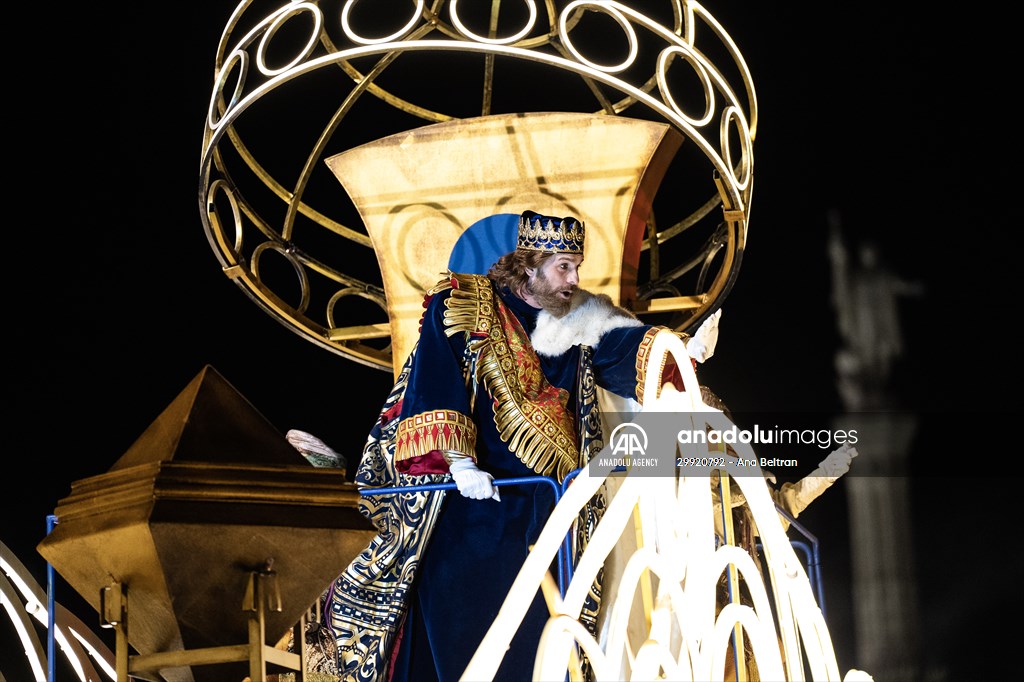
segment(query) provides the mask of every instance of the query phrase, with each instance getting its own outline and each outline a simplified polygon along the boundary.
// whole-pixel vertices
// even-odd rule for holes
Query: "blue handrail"
[[[563,541],[560,553],[560,559],[559,572],[565,574],[565,582],[566,588],[562,588],[562,595],[564,598],[567,587],[573,576],[572,545],[571,533],[567,533]],[[567,474],[561,485],[561,490],[563,495],[574,478],[580,473],[582,469],[575,469]],[[561,562],[566,563],[563,569]]]
[[[48,682],[55,682],[56,678],[55,667],[55,596],[54,592],[55,574],[52,564],[47,561],[47,609],[48,615],[47,650]],[[56,515],[51,514],[46,517],[46,531],[48,536],[57,524],[58,520]]]
[[[457,483],[449,482],[359,489],[362,496],[372,496],[386,494],[412,493],[426,491],[457,490]],[[494,487],[501,487],[515,485],[546,483],[552,487],[555,497],[556,505],[561,498],[564,488],[553,477],[537,476],[514,477],[493,480]],[[558,573],[558,584],[561,596],[565,597],[568,581],[566,570],[568,563],[567,553],[569,548],[568,535],[560,551],[557,563]]]
[[[799,541],[791,541],[792,546],[802,549],[808,558],[809,578],[818,595],[818,604],[823,616],[825,615],[825,602],[822,578],[819,541],[816,536],[795,520],[793,516],[776,504],[777,511],[788,520],[791,526],[797,529],[810,543],[810,547]]]
[[[783,509],[776,504],[777,511],[786,518],[790,524],[809,540],[810,544],[795,540],[790,543],[805,554],[809,572],[809,577],[812,587],[817,593],[818,603],[823,615],[825,614],[825,604],[822,580],[819,542],[817,538]],[[518,477],[494,480],[494,485],[498,487],[527,484],[546,483],[553,488],[556,505],[575,477],[580,473],[582,469],[576,469],[567,474],[560,486],[554,478],[543,476],[534,476]],[[458,486],[453,482],[361,489],[360,494],[366,496],[439,490],[455,490]],[[568,583],[572,580],[573,571],[570,533],[563,539],[557,562],[559,587],[561,595],[565,596]]]
[[[810,580],[817,593],[819,606],[824,617],[825,611],[825,602],[821,576],[821,565],[818,539],[786,511],[776,505],[778,512],[786,518],[790,524],[809,540],[810,544],[795,540],[791,544],[802,551],[807,559]],[[53,565],[47,562],[47,599],[48,621],[47,646],[48,682],[56,682],[55,662],[55,578]],[[573,480],[583,469],[577,469],[568,473],[560,485],[554,478],[546,476],[536,476],[516,477],[494,480],[495,487],[544,483],[551,485],[557,504]],[[360,489],[360,495],[369,496],[457,489],[457,483],[453,482]],[[565,597],[568,583],[572,577],[573,568],[571,558],[571,534],[567,534],[562,543],[557,562],[560,596]],[[47,536],[58,523],[57,515],[47,515]]]

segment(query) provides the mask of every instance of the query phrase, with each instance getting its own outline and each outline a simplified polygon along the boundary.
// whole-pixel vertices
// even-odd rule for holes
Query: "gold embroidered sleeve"
[[[662,326],[656,326],[649,329],[645,334],[639,345],[636,358],[636,399],[642,406],[644,399],[644,387],[645,379],[651,359],[650,355],[655,336],[662,330],[670,331],[680,338],[684,343],[690,338],[689,334],[674,331]],[[661,382],[667,381],[666,369],[672,369],[667,365],[670,357],[667,353],[661,361],[660,366],[656,369]]]
[[[453,451],[465,454],[475,459],[476,426],[468,416],[453,410],[435,410],[418,414],[404,419],[399,423],[396,436],[395,462],[398,462],[428,454],[433,451]]]

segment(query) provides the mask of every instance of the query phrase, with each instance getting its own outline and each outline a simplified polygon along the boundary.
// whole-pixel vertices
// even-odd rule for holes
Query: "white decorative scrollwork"
[[[554,611],[542,635],[534,671],[534,680],[578,679],[578,651],[587,656],[596,680],[724,680],[728,664],[755,665],[762,680],[802,680],[807,670],[814,680],[841,680],[829,633],[807,576],[787,536],[763,476],[747,469],[745,475],[729,477],[743,494],[760,536],[767,570],[764,578],[754,558],[742,548],[716,540],[711,483],[707,475],[650,477],[627,471],[578,563],[564,597],[548,595]],[[491,680],[510,641],[582,506],[607,483],[607,478],[583,469],[560,500],[465,673],[465,679]],[[680,339],[664,331],[656,337],[645,382],[649,391],[644,410],[672,415],[681,428],[729,430],[733,423],[721,412],[703,404],[697,380]],[[578,621],[588,592],[600,571],[633,520],[637,519],[638,547],[623,559],[616,586],[604,591],[601,642]],[[686,390],[657,386],[665,355],[677,357]],[[732,569],[748,591],[749,599],[722,602],[717,586]],[[643,629],[636,628],[634,595],[645,586],[652,596]],[[683,445],[679,456],[708,457],[706,442]],[[758,461],[750,445],[742,442],[735,445],[741,460]],[[852,671],[847,679],[863,679],[861,671]],[[735,641],[745,639],[747,645],[736,648]],[[730,465],[721,468],[724,479]]]

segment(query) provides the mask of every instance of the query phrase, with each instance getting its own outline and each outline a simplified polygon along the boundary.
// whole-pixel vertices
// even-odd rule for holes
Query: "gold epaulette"
[[[524,464],[540,474],[557,477],[560,481],[577,466],[578,456],[575,433],[571,419],[560,410],[552,410],[559,389],[550,386],[544,377],[529,338],[510,312],[500,313],[491,280],[484,275],[449,273],[449,277],[435,285],[431,292],[450,291],[445,302],[444,324],[446,336],[467,333],[476,338],[467,340],[467,382],[480,381],[496,405],[494,419],[501,439]]]
[[[446,302],[446,310],[444,316],[445,333],[449,336],[462,332],[482,334],[488,336],[494,324],[494,309],[493,290],[490,279],[483,275],[454,273],[449,273],[450,277],[434,287],[439,291],[451,288],[451,292]],[[447,287],[442,286],[447,282]]]

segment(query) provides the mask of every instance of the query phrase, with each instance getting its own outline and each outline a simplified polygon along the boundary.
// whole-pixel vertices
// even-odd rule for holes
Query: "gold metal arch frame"
[[[628,197],[630,218],[644,221],[634,294],[619,301],[641,315],[662,315],[668,327],[690,330],[721,305],[736,280],[746,240],[753,184],[753,146],[758,108],[750,72],[731,37],[702,4],[683,0],[644,3],[643,13],[623,2],[514,0],[470,3],[453,0],[327,0],[283,3],[247,0],[238,4],[225,26],[216,52],[213,89],[203,135],[198,198],[204,230],[225,274],[269,314],[299,335],[343,357],[386,371],[394,368],[387,287],[380,271],[389,257],[372,240],[358,205],[338,185],[325,161],[381,138],[432,124],[544,112],[572,112],[665,124],[685,142],[671,160],[656,196]],[[542,162],[534,176],[537,194],[572,204],[545,176]],[[421,196],[406,199],[449,217],[456,231],[470,227],[446,207]],[[540,149],[538,157],[574,154],[574,149]],[[495,206],[522,209],[508,196],[495,199]]]

